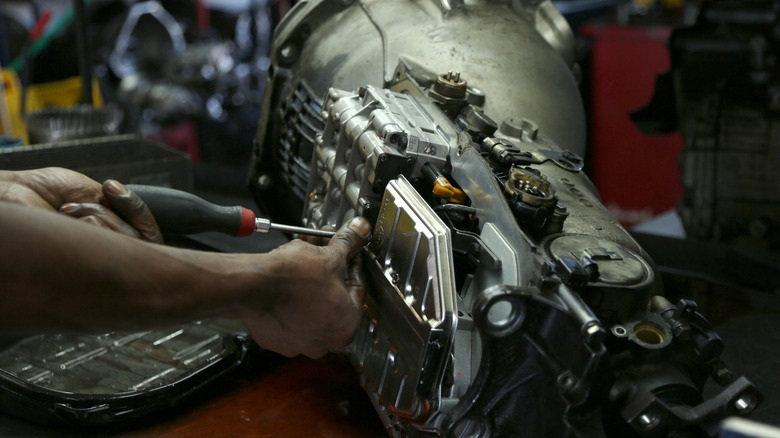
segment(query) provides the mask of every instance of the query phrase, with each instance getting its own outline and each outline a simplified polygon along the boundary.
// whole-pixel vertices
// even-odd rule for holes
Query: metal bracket
[[[453,249],[453,253],[463,254],[466,255],[469,261],[476,266],[480,264],[491,270],[496,271],[501,270],[501,259],[489,248],[488,248],[477,234],[460,230],[453,228],[451,234]]]
[[[589,395],[599,361],[606,351],[603,344],[589,345],[583,340],[580,323],[575,316],[551,299],[544,298],[540,289],[503,286],[494,286],[484,291],[473,303],[473,317],[482,341],[482,355],[478,373],[468,391],[455,408],[446,416],[446,438],[484,438],[498,436],[565,436],[571,427],[566,420],[568,407],[583,405]],[[516,411],[525,412],[522,416],[505,414]]]
[[[521,149],[520,147],[504,139],[488,138],[482,143],[482,150],[488,152],[492,158],[501,163],[518,165],[541,164],[549,160],[565,170],[573,172],[580,172],[584,166],[584,159],[574,152],[568,151],[545,150],[529,151]]]
[[[705,426],[719,421],[723,418],[736,415],[743,416],[753,411],[763,399],[762,395],[745,377],[741,377],[726,388],[716,396],[695,406],[688,406],[684,405],[674,406],[667,404],[650,392],[645,392],[623,409],[621,415],[640,436],[665,436],[664,431],[671,431],[693,425]]]

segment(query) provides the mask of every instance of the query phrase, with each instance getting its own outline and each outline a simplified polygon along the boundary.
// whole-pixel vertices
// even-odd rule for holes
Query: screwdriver
[[[167,188],[152,186],[130,184],[125,187],[136,193],[146,204],[154,216],[160,229],[164,234],[173,235],[186,235],[207,232],[219,232],[238,237],[248,236],[256,232],[267,232],[271,229],[286,233],[295,233],[323,237],[333,237],[335,232],[296,226],[273,223],[269,219],[256,217],[253,211],[240,206],[220,206],[209,202],[195,195],[183,191]]]

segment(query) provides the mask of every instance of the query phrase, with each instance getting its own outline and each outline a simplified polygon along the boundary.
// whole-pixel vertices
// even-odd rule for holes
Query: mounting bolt
[[[729,384],[733,381],[733,373],[728,369],[726,365],[721,359],[715,359],[711,361],[710,360],[709,364],[711,371],[711,376],[715,382],[722,386],[725,386]]]
[[[585,330],[585,340],[588,345],[593,346],[597,345],[601,343],[606,339],[607,333],[598,323],[592,322]]]
[[[692,332],[691,326],[685,323],[676,322],[672,324],[672,331],[674,336],[682,342],[686,342],[690,339]]]

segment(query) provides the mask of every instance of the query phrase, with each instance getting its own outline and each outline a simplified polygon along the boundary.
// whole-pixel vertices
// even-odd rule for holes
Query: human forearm
[[[67,169],[53,167],[23,171],[0,171],[0,201],[33,207],[51,211],[58,211],[72,217],[93,225],[110,229],[117,232],[152,242],[162,243],[162,236],[151,213],[141,199],[118,182],[111,180],[105,181],[102,185],[84,175]]]
[[[246,260],[234,255],[221,255],[184,250],[149,244],[51,213],[0,203],[0,277],[1,285],[0,329],[101,330],[167,325],[210,316],[230,316],[238,313],[242,281],[246,282],[245,276],[252,275],[251,281],[261,289],[264,282],[260,266],[250,274],[246,268]],[[231,277],[237,279],[233,286],[225,280]]]
[[[252,336],[261,346],[289,356],[300,354],[316,357],[324,355],[329,349],[342,347],[348,343],[359,323],[364,285],[356,256],[370,233],[370,227],[364,219],[357,219],[338,231],[326,246],[319,247],[297,240],[262,255],[222,254],[183,250],[145,242],[89,225],[56,213],[0,202],[0,331],[20,330],[95,331],[159,327],[213,316],[242,318]]]

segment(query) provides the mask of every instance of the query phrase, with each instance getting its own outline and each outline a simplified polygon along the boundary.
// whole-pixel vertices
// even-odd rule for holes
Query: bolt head
[[[723,386],[730,384],[733,380],[733,373],[729,369],[725,368],[720,368],[713,371],[712,376],[714,381],[720,385]]]

